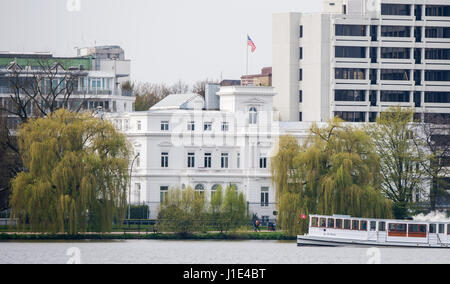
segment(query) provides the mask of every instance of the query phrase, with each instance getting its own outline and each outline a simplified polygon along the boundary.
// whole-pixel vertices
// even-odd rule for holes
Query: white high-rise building
[[[336,115],[350,122],[374,122],[379,113],[394,105],[409,107],[415,107],[416,118],[430,121],[438,117],[450,118],[450,0],[324,0],[324,13],[313,14],[301,13],[286,13],[273,15],[273,85],[278,95],[274,99],[274,104],[283,121],[326,121]]]

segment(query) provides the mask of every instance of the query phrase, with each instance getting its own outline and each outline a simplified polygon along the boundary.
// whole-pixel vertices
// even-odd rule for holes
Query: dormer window
[[[250,108],[249,113],[249,124],[257,124],[257,117],[258,119],[257,109],[255,107],[251,107],[253,108]]]

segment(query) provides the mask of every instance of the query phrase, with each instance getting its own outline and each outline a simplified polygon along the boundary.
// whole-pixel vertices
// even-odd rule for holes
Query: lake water
[[[105,263],[160,264],[290,264],[331,263],[335,264],[358,263],[379,263],[450,264],[450,249],[407,249],[383,248],[379,249],[363,248],[331,248],[297,247],[295,242],[265,241],[172,241],[150,240],[131,240],[129,241],[92,242],[87,241],[79,242],[0,242],[0,264],[11,263],[21,263],[32,264],[41,263],[62,264],[70,262],[89,264]]]

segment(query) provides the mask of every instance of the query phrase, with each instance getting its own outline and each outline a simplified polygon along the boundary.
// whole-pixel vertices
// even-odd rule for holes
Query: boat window
[[[406,237],[407,235],[407,225],[405,224],[389,224],[389,236],[394,237]]]
[[[417,237],[426,238],[426,231],[427,233],[426,225],[416,224],[410,224],[408,227],[408,237]]]
[[[448,224],[447,227],[447,234],[450,235],[450,224]]]
[[[445,228],[444,224],[439,224],[439,234],[444,234],[445,232]]]
[[[318,218],[317,217],[313,217],[312,220],[312,225],[310,226],[314,227],[318,227]]]
[[[371,221],[370,224],[370,231],[376,231],[376,223],[378,222],[374,221]]]
[[[359,230],[359,221],[357,220],[352,220],[352,230]]]
[[[437,228],[436,224],[430,224],[430,231],[429,229],[430,233],[434,234],[438,231],[436,231],[436,226]]]
[[[320,221],[320,227],[325,228],[326,226],[326,219],[325,218],[321,218]]]
[[[397,224],[397,231],[400,232],[406,232],[406,224]]]
[[[368,225],[367,221],[361,221],[360,224],[360,230],[365,231],[367,231],[367,223]]]
[[[328,219],[328,223],[327,227],[330,228],[334,228],[334,226],[335,220],[331,218]]]
[[[344,220],[344,229],[349,230],[351,229],[351,224],[350,220]]]
[[[342,229],[343,227],[343,220],[341,219],[336,219],[336,229]]]
[[[386,231],[386,222],[379,222],[379,231],[382,232]]]

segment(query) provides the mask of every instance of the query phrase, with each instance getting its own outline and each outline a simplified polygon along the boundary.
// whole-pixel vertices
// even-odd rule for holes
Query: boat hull
[[[297,236],[297,245],[300,247],[304,246],[325,247],[392,247],[415,248],[431,248],[450,249],[450,244],[440,244],[436,245],[421,243],[406,243],[388,242],[384,243],[373,241],[368,241],[348,239],[334,238],[327,237],[309,236]]]

